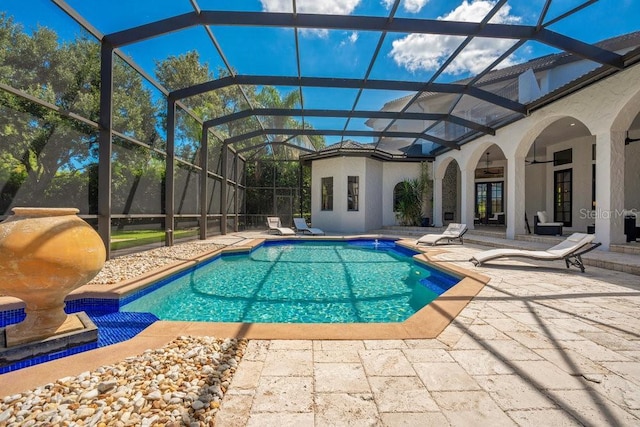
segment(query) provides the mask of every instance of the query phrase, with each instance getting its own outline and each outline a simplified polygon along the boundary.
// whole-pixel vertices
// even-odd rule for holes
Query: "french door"
[[[569,169],[554,171],[554,222],[562,222],[567,227],[572,227],[572,170]]]
[[[497,181],[495,182],[477,182],[475,185],[475,208],[476,218],[479,218],[480,223],[486,224],[493,214],[499,212],[504,212],[504,181]]]

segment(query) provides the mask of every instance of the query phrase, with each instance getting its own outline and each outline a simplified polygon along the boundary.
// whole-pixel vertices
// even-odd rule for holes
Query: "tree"
[[[416,226],[420,225],[422,213],[422,204],[420,182],[416,179],[405,180],[396,185],[395,192],[395,206],[396,216],[400,222],[401,225],[408,226]]]
[[[70,199],[68,189],[71,181],[75,181],[84,189],[81,197],[88,198],[92,192],[87,188],[91,182],[89,171],[97,161],[97,130],[83,122],[8,92],[0,90],[0,154],[7,162],[12,174],[2,187],[3,198],[13,200],[16,193],[10,194],[8,189],[22,188],[20,203],[34,205],[65,203],[83,206],[96,206],[86,200]],[[100,47],[96,40],[80,36],[71,41],[59,42],[57,34],[51,29],[40,27],[29,34],[11,18],[2,13],[0,17],[0,57],[4,65],[0,67],[0,81],[58,107],[63,111],[70,111],[95,121],[99,114]],[[155,113],[149,92],[143,88],[141,77],[130,68],[117,63],[114,70],[114,103],[117,107],[113,127],[145,141],[155,138]]]

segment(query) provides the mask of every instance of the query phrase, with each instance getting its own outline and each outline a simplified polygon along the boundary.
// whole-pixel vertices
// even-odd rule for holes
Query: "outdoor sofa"
[[[534,234],[539,235],[562,235],[563,231],[562,229],[564,224],[561,222],[550,222],[548,215],[546,211],[538,211],[534,218]]]

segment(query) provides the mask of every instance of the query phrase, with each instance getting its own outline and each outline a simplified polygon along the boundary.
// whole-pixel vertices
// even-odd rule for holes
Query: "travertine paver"
[[[487,391],[490,395],[503,410],[520,410],[551,409],[558,408],[555,404],[543,391],[538,389],[529,382],[514,374],[507,375],[479,376],[475,377],[483,389]]]
[[[433,392],[434,398],[449,422],[453,425],[464,426],[476,425],[497,426],[514,426],[515,424],[494,401],[486,391],[473,391],[459,390],[461,391]]]
[[[322,426],[355,426],[353,427],[379,425],[380,421],[380,416],[373,398],[372,394],[368,393],[316,393],[315,420],[315,425]]]
[[[365,372],[369,376],[408,376],[415,375],[415,372],[405,355],[401,350],[389,349],[391,350],[369,350],[361,351],[360,355]]]
[[[462,366],[465,371],[472,375],[491,375],[510,374],[513,372],[513,368],[511,367],[497,355],[490,351],[482,350],[454,350],[449,353],[459,365]]]
[[[259,381],[254,395],[253,410],[256,412],[311,412],[313,405],[313,381],[312,377],[277,377],[263,376]]]
[[[551,410],[545,409],[539,410],[509,411],[508,414],[518,425],[527,426],[561,426],[566,427],[579,426],[583,425],[572,416],[566,412],[560,409],[555,409]]]
[[[417,376],[405,377],[399,377],[370,377],[369,381],[379,412],[423,412],[438,411],[439,409],[432,398],[430,394]]]
[[[369,387],[363,366],[359,363],[318,363],[315,365],[316,391],[320,392],[366,393],[371,391]]]
[[[266,376],[311,376],[313,368],[312,352],[308,350],[275,350],[268,353],[264,362],[264,366],[261,373]]]
[[[586,273],[565,269],[562,263],[547,263],[522,260],[477,269],[493,279],[436,340],[340,341],[251,341],[222,405],[216,425],[348,426],[487,426],[594,425],[639,426],[640,422],[640,282],[636,276],[589,267]],[[463,260],[478,249],[466,245],[437,256],[468,268],[474,268]]]
[[[476,381],[466,372],[462,366],[457,363],[416,363],[414,366],[419,376],[429,391],[435,391],[475,390],[480,389]]]

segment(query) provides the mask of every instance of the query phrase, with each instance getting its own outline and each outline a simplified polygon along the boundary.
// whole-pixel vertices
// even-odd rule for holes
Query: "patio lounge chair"
[[[303,234],[320,235],[324,235],[325,233],[324,231],[318,228],[313,228],[308,226],[305,219],[301,217],[296,217],[298,218],[293,218],[295,230]]]
[[[463,245],[463,236],[468,230],[466,224],[450,223],[445,231],[441,234],[427,234],[421,237],[416,241],[416,245],[424,244],[433,246],[440,242],[440,241],[445,240],[449,243],[458,240]]]
[[[269,233],[274,232],[281,235],[295,235],[295,231],[290,228],[286,227],[282,227],[281,222],[279,217],[267,217],[267,224],[269,231]]]
[[[546,250],[497,249],[488,250],[474,255],[469,261],[478,266],[490,260],[501,258],[521,257],[547,261],[564,260],[568,269],[572,265],[584,272],[585,268],[581,256],[601,245],[601,243],[594,243],[595,234],[574,233],[562,242]]]

